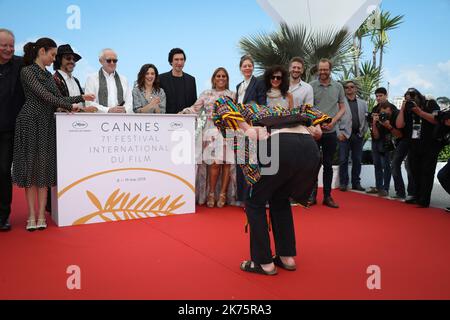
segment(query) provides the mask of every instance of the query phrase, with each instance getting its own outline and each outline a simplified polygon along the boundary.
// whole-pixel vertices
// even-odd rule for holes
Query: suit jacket
[[[17,56],[13,56],[11,61],[12,65],[11,70],[12,77],[11,78],[12,83],[10,89],[11,89],[8,102],[0,101],[0,131],[14,131],[17,116],[24,104],[25,100],[22,84],[20,77],[21,70],[24,65],[22,57]]]
[[[181,111],[185,108],[194,105],[197,100],[196,81],[194,77],[186,73],[183,73],[184,83],[185,88],[184,97],[186,105],[176,105],[176,101],[175,96],[180,93],[176,92],[172,79],[174,78],[171,71],[161,74],[159,77],[160,82],[160,86],[164,91],[166,95],[166,113],[171,114],[176,114]]]
[[[59,90],[64,97],[69,97],[69,91],[66,82],[61,74],[57,71],[56,71],[53,76],[55,82]],[[84,93],[84,92],[82,88],[78,79],[74,77],[74,79],[78,86],[81,94],[82,96]]]
[[[247,104],[253,102],[254,102],[260,105],[266,105],[267,101],[267,96],[264,83],[263,81],[258,79],[254,76],[252,76],[248,87],[245,93],[245,95],[243,100],[243,104]],[[239,89],[243,82],[242,82],[236,86],[236,101],[239,101]]]
[[[337,128],[337,135],[343,134],[348,140],[352,134],[352,114],[349,103],[347,98],[344,100],[346,111],[342,118],[338,121]],[[358,137],[364,137],[368,129],[367,117],[368,109],[368,105],[364,100],[357,98],[358,110],[359,120],[360,126],[358,134]]]

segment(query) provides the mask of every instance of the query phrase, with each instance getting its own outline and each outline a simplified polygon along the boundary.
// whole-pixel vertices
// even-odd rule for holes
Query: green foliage
[[[341,82],[344,82],[348,80],[352,80],[357,84],[358,88],[358,96],[362,99],[368,102],[369,110],[370,112],[376,104],[376,101],[373,97],[373,93],[378,86],[382,76],[380,69],[373,65],[373,63],[369,61],[363,62],[359,69],[359,77],[353,68],[343,73],[340,79]]]
[[[446,145],[448,146],[444,147],[439,156],[439,161],[446,161],[444,162],[448,161],[449,158],[450,160],[450,145]]]
[[[290,27],[286,24],[281,24],[279,31],[271,33],[260,32],[258,34],[241,39],[239,44],[243,53],[251,55],[255,61],[256,69],[262,71],[274,65],[281,65],[288,67],[290,59],[296,56],[302,57],[305,62],[305,81],[311,81],[316,72],[316,67],[321,58],[328,58],[333,62],[333,72],[341,72],[351,64],[353,60],[353,47],[351,41],[351,36],[346,29],[336,31],[332,29],[308,33],[306,26],[301,25]]]

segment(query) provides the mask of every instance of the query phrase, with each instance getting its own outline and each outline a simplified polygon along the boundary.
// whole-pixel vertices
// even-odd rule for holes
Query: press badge
[[[421,124],[413,124],[412,139],[420,139],[421,135]]]

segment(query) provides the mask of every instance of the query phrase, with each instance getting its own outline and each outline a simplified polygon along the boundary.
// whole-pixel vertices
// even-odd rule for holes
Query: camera
[[[408,90],[405,95],[406,100],[405,107],[406,111],[408,112],[412,112],[412,109],[417,106],[416,102],[415,101],[417,96],[417,92],[413,89],[408,89]],[[409,98],[406,97],[409,96]]]
[[[439,111],[438,111],[436,115],[435,116],[436,121],[438,121],[438,123],[444,125],[444,123],[445,121],[450,119],[450,107],[447,108]]]
[[[379,120],[380,122],[384,122],[388,120],[389,119],[389,115],[387,113],[383,112],[382,111],[379,115]]]
[[[450,127],[445,124],[446,120],[450,120],[450,107],[439,111],[435,114],[435,118],[438,123],[435,127],[434,131],[434,135],[436,139],[444,145],[446,145],[450,144]]]
[[[405,104],[406,111],[408,112],[412,112],[412,109],[417,106],[415,102],[412,100],[407,100]]]

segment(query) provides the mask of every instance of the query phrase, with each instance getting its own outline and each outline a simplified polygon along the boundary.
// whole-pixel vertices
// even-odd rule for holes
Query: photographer
[[[396,119],[399,111],[393,105],[386,101],[382,103],[376,108],[376,112],[372,114],[372,127],[373,149],[373,157],[375,169],[376,187],[378,191],[378,195],[384,197],[389,195],[389,191],[391,176],[391,160],[392,152],[395,150],[394,139],[402,137],[402,133],[396,126]]]
[[[409,139],[409,158],[412,174],[414,177],[414,193],[412,198],[405,201],[407,203],[416,204],[420,207],[429,207],[432,188],[433,188],[434,178],[438,156],[441,149],[441,144],[433,135],[434,128],[437,123],[433,113],[439,110],[439,107],[435,100],[427,100],[417,89],[411,88],[405,94],[405,98],[396,123],[398,128],[404,128],[405,139]]]
[[[439,172],[437,176],[440,183],[446,192],[450,194],[450,158],[447,163]],[[443,125],[445,126],[446,130],[446,134],[448,135],[450,131],[450,111],[449,109],[446,113],[445,118],[441,120],[443,120]],[[450,212],[450,207],[447,207],[445,211]],[[447,141],[448,144],[450,141]],[[447,118],[449,119],[444,119]]]

